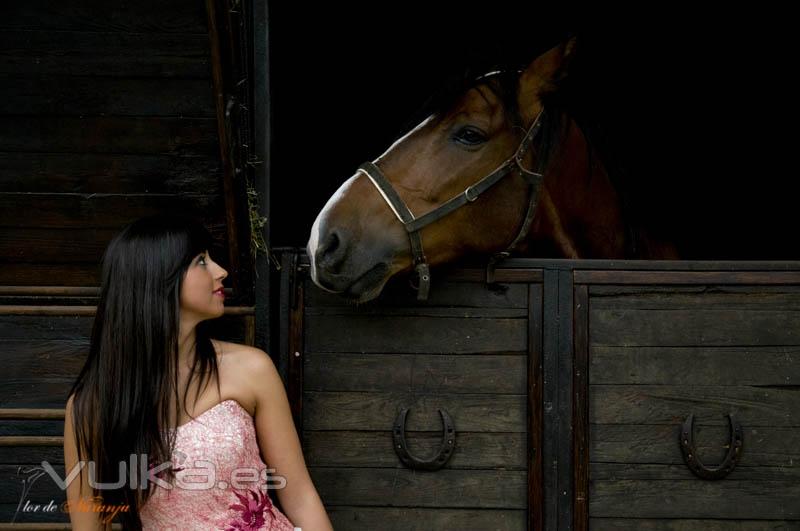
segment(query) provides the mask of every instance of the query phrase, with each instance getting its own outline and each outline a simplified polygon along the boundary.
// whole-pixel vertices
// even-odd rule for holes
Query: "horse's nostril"
[[[343,239],[339,231],[334,229],[325,236],[318,250],[316,259],[319,267],[331,272],[335,272],[341,264],[346,253],[343,243]]]

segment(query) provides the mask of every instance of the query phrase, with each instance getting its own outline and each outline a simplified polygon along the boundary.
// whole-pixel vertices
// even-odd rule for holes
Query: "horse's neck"
[[[619,198],[596,154],[589,151],[584,135],[572,120],[564,134],[565,138],[549,163],[547,172],[538,201],[535,215],[527,241],[527,253],[531,256],[555,256],[569,258],[623,258],[625,253],[625,229],[622,217]]]

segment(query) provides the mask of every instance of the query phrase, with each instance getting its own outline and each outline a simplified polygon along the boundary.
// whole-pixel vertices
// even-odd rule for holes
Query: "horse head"
[[[574,48],[573,38],[543,53],[521,70],[492,72],[475,79],[457,97],[445,103],[393,144],[373,162],[364,164],[329,198],[313,224],[307,246],[312,280],[322,288],[361,303],[378,296],[389,277],[414,269],[419,275],[420,289],[427,288],[430,266],[452,262],[468,256],[515,252],[520,255],[572,258],[621,258],[626,256],[626,235],[620,197],[580,128],[563,108],[551,102],[567,72]]]

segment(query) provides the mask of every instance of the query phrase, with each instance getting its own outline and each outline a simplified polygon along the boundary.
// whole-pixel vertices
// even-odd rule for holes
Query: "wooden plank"
[[[800,484],[797,480],[739,481],[728,479],[724,481],[700,481],[696,478],[689,480],[659,481],[645,480],[613,480],[592,482],[590,492],[590,515],[597,517],[653,518],[706,518],[745,519],[774,519],[779,520],[800,519]]]
[[[51,284],[56,277],[63,286],[76,286],[99,285],[100,281],[99,265],[96,261],[92,263],[72,264],[44,263],[39,264],[29,263],[22,263],[16,264],[12,263],[4,264],[0,269],[0,284],[31,285]]]
[[[311,316],[306,317],[306,349],[315,352],[435,353],[479,353],[521,351],[526,348],[527,338],[526,319],[476,319],[409,317],[400,316],[385,319],[377,316]]]
[[[574,446],[573,450],[574,468],[574,488],[573,527],[576,531],[588,531],[588,525],[589,439],[589,414],[588,410],[589,372],[589,344],[588,337],[589,299],[587,285],[579,285],[574,287],[574,356],[573,377],[574,393],[573,414]]]
[[[7,339],[23,339],[34,337],[41,340],[50,339],[64,339],[69,340],[84,339],[90,336],[93,317],[84,316],[28,316],[24,317],[0,314],[0,337]]]
[[[33,436],[35,437],[6,437],[0,436],[0,446],[8,447],[13,446],[19,447],[20,446],[31,447],[35,448],[38,447],[59,446],[63,444],[63,437]],[[5,462],[0,459],[0,463]]]
[[[385,307],[374,305],[372,306],[342,307],[320,307],[310,308],[306,311],[306,315],[323,316],[337,315],[342,316],[375,316],[386,317],[409,316],[438,318],[442,317],[449,318],[470,319],[493,318],[527,318],[528,310],[524,308],[464,308],[442,307]],[[464,288],[471,291],[472,286]]]
[[[528,516],[526,524],[526,531],[536,531],[544,529],[544,519],[543,420],[544,416],[543,404],[543,287],[540,283],[529,285],[528,298],[529,313],[528,320],[528,395],[527,399],[528,467]]]
[[[211,157],[215,154],[217,147],[216,125],[213,119],[203,118],[147,117],[122,117],[116,116],[94,117],[47,116],[4,116],[5,127],[0,130],[0,151],[33,152],[151,154]]]
[[[678,443],[681,423],[669,425],[591,424],[590,457],[593,462],[637,464],[664,464],[683,465],[683,458]],[[800,463],[800,430],[795,428],[753,427],[743,426],[744,452],[739,467],[792,467]],[[705,418],[696,420],[694,428],[695,447],[705,463],[720,463],[725,456],[729,439],[729,428],[725,425],[708,426]]]
[[[0,255],[10,263],[72,263],[101,262],[106,248],[113,237],[118,233],[120,229],[80,229],[19,228],[12,230],[0,230]],[[220,263],[225,261],[220,257]],[[219,232],[215,230],[213,236]],[[218,239],[215,241],[227,241]],[[233,295],[232,291],[229,296]]]
[[[353,311],[363,308],[377,307],[381,308],[398,307],[413,307],[417,308],[440,307],[505,308],[527,308],[527,286],[511,284],[502,286],[506,289],[490,289],[483,283],[453,281],[444,275],[440,277],[434,277],[429,298],[425,301],[416,301],[416,292],[409,287],[407,279],[396,277],[387,282],[380,296],[366,306],[357,308],[343,298],[320,289],[309,280],[306,281],[306,304],[307,308],[335,307]]]
[[[232,274],[229,280],[235,292],[240,293],[249,282],[247,269],[240,267],[240,263],[249,263],[251,258],[249,251],[251,240],[247,185],[244,179],[234,179],[236,173],[245,171],[243,157],[249,156],[245,153],[249,138],[237,139],[239,130],[243,124],[240,115],[240,105],[247,105],[245,101],[231,107],[227,106],[238,96],[236,89],[245,73],[236,71],[236,50],[245,44],[238,40],[238,35],[230,23],[231,7],[221,4],[219,12],[214,0],[206,0],[206,7],[211,59],[212,99],[216,113],[218,149],[222,174],[225,221],[227,236],[228,263]],[[244,124],[249,123],[245,117]]]
[[[63,406],[75,379],[74,377],[64,378],[54,378],[43,379],[36,377],[4,379],[3,384],[0,388],[0,408],[55,408]]]
[[[89,338],[83,339],[54,341],[50,340],[28,339],[2,340],[0,344],[2,347],[3,381],[26,378],[39,378],[43,379],[76,377],[84,363],[89,350]]]
[[[56,230],[49,228],[38,229],[34,228],[19,228],[12,230],[0,230],[0,254],[5,262],[24,263],[36,262],[45,263],[53,263],[61,261],[65,263],[84,263],[92,261],[99,263],[108,244],[119,229],[66,229]],[[0,203],[3,198],[0,194]],[[31,217],[35,216],[34,212]]]
[[[306,462],[310,466],[400,468],[404,468],[394,451],[391,431],[374,432],[356,431],[305,431],[303,437]],[[526,437],[524,433],[487,433],[463,432],[457,429],[455,450],[444,468],[473,470],[484,469],[527,470],[526,453]],[[441,443],[441,432],[422,432],[406,431],[406,439],[413,454],[424,457],[435,454]]]
[[[137,195],[117,194],[25,194],[5,193],[0,195],[0,226],[13,228],[64,229],[120,228],[134,220],[144,216],[167,212],[182,212],[202,218],[215,217],[221,220],[223,207],[218,196],[198,195],[146,194]],[[99,233],[98,236],[106,237],[109,233]]]
[[[52,408],[4,408],[0,409],[0,419],[23,419],[31,421],[35,421],[39,419],[64,419],[64,406],[63,404],[58,407]],[[64,403],[67,401],[64,398]]]
[[[0,425],[0,436],[21,436],[25,437],[40,436],[63,436],[64,421],[63,420],[63,408],[64,404],[62,404],[60,409],[61,413],[61,418],[57,420],[16,420],[4,418]],[[63,402],[66,403],[66,397]]]
[[[541,283],[543,276],[541,270],[521,269],[509,269],[498,267],[495,269],[494,282],[499,283]],[[444,273],[450,278],[454,280],[460,280],[478,283],[484,283],[486,276],[486,270],[483,264],[479,268],[463,269],[456,268],[442,267]]]
[[[252,68],[250,90],[257,95],[250,104],[248,116],[250,121],[249,158],[246,174],[259,198],[267,198],[258,201],[256,212],[261,219],[272,220],[271,208],[271,172],[273,164],[264,164],[263,161],[273,161],[271,150],[272,146],[271,123],[273,118],[270,75],[272,64],[269,55],[270,29],[267,24],[270,19],[267,2],[254,2],[248,10],[251,18],[246,23],[251,33],[250,61]],[[284,330],[282,314],[276,317],[274,313],[277,309],[274,303],[274,296],[282,301],[281,292],[275,289],[273,297],[274,282],[258,281],[272,277],[271,265],[280,265],[273,254],[271,235],[272,223],[266,223],[251,236],[263,238],[267,251],[256,253],[254,262],[256,279],[253,288],[256,310],[256,344],[271,354],[283,377],[286,373],[285,368],[287,363],[285,351],[278,346]],[[275,326],[278,322],[282,323],[277,331]],[[281,274],[281,286],[284,279]]]
[[[55,531],[68,530],[72,529],[71,524],[67,522],[69,516],[59,509],[54,513],[46,513],[42,511],[23,515],[18,515],[15,523],[0,523],[0,531],[12,530]],[[0,504],[0,519],[6,522],[10,522],[13,519],[18,507],[18,502],[11,504]],[[113,524],[111,529],[122,529],[121,524]]]
[[[795,346],[800,345],[800,312],[775,310],[751,311],[732,308],[727,310],[592,310],[590,317],[590,340],[592,345],[640,346],[713,346],[778,345]]]
[[[687,519],[665,520],[622,518],[590,518],[590,528],[594,531],[800,531],[800,521],[758,520],[702,519]]]
[[[544,503],[543,510],[545,531],[560,531],[558,525],[558,486],[558,447],[559,443],[558,404],[559,396],[556,391],[558,386],[558,363],[559,359],[558,340],[559,313],[558,298],[559,280],[558,271],[545,269],[544,273],[543,288],[543,315],[548,316],[544,321],[542,342],[543,364],[543,438],[542,452],[543,456],[543,481]]]
[[[558,396],[557,415],[558,428],[557,469],[557,496],[558,526],[559,531],[569,531],[573,530],[574,480],[574,443],[573,409],[574,391],[573,385],[574,371],[573,367],[574,343],[574,293],[573,274],[569,271],[558,271],[558,362],[556,392]]]
[[[527,387],[526,369],[527,361],[525,355],[496,355],[492,356],[474,355],[362,354],[310,354],[305,354],[304,389],[310,391],[401,391],[428,393],[472,393],[525,394]]]
[[[14,30],[0,31],[0,73],[16,75],[51,75],[96,76],[100,71],[104,77],[134,77],[189,78],[208,79],[210,75],[208,44],[208,36],[204,34],[192,35],[98,32],[57,32]]]
[[[526,505],[526,473],[521,471],[479,470],[440,470],[433,473],[426,473],[405,469],[394,469],[324,468],[310,467],[309,471],[321,497],[327,505],[396,506],[449,508],[500,509],[524,509]]]
[[[290,283],[289,314],[288,363],[288,386],[291,398],[290,402],[295,426],[298,431],[302,431],[306,423],[304,407],[304,360],[302,356],[306,350],[304,333],[306,325],[303,290],[305,285],[293,276]],[[292,255],[290,260],[291,270],[296,271],[296,255]]]
[[[291,405],[295,400],[302,399],[302,389],[295,389],[289,377],[290,357],[295,353],[290,351],[290,345],[293,322],[291,318],[291,310],[293,295],[295,287],[293,281],[295,275],[297,255],[292,249],[287,251],[278,251],[280,263],[279,300],[278,312],[279,330],[277,336],[277,341],[273,339],[278,345],[279,358],[277,364],[278,371],[287,389],[288,398]],[[263,326],[270,323],[262,323]]]
[[[756,345],[744,347],[653,347],[592,346],[590,358],[591,384],[664,384],[679,382],[684,385],[800,385],[800,346],[773,347]]]
[[[155,0],[146,0],[129,3],[110,4],[100,0],[83,0],[77,5],[54,3],[44,0],[30,0],[23,3],[7,4],[3,6],[3,15],[0,19],[0,28],[7,29],[45,31],[125,32],[158,34],[169,33],[185,33],[206,34],[205,11],[195,2],[180,1],[163,4]]]
[[[38,468],[40,473],[42,468],[40,464],[20,468],[17,464],[0,464],[0,504],[19,503],[22,492],[22,480],[33,474],[32,469]],[[55,500],[55,505],[66,499],[66,495],[48,475],[44,474],[34,482],[26,499],[35,500],[44,500],[45,505],[50,499]],[[55,467],[59,473],[63,475],[63,467],[60,471]]]
[[[214,111],[210,88],[206,80],[196,79],[121,78],[84,76],[25,76],[0,74],[0,115],[48,115],[71,116],[90,115],[139,116],[172,116],[206,118],[214,118]]]
[[[410,408],[406,428],[410,431],[435,431],[441,429],[441,420],[437,412],[439,408],[446,409],[452,418],[457,431],[509,432],[520,433],[525,431],[526,395],[497,395],[485,394],[467,395],[357,392],[306,392],[304,396],[304,428],[310,430],[354,430],[385,431],[391,428],[400,408]]]
[[[1,152],[0,157],[0,192],[23,192],[74,193],[88,194],[95,193],[130,194],[196,194],[199,189],[209,196],[221,194],[219,179],[219,162],[213,157],[180,157],[165,155],[137,155],[82,153],[38,153],[34,156],[29,153]]]
[[[504,268],[525,269],[544,269],[576,271],[593,270],[601,270],[626,271],[630,270],[645,271],[728,271],[736,272],[747,271],[761,272],[766,271],[800,271],[800,261],[784,260],[636,260],[574,259],[516,258],[509,258],[498,264]]]
[[[472,509],[458,509],[370,507],[330,506],[325,505],[334,528],[338,531],[358,530],[405,531],[455,530],[477,530],[490,529],[494,531],[524,531],[526,527],[526,514],[524,510]]]
[[[686,465],[646,464],[611,463],[591,463],[591,481],[630,480],[672,481],[674,480],[688,481],[697,479]],[[726,481],[781,481],[794,482],[800,485],[800,467],[770,467],[738,466],[726,477]]]
[[[0,313],[0,337],[3,341],[18,340],[28,340],[25,338],[37,338],[37,341],[50,340],[85,340],[90,336],[93,317],[94,307],[90,307],[85,316],[61,315],[74,309],[73,307],[55,308],[51,307],[51,315],[13,315]],[[253,311],[252,307],[228,307],[224,316],[208,321],[209,329],[212,337],[230,341],[241,342],[244,337],[244,323],[241,315],[252,315]]]
[[[800,388],[794,387],[702,386],[657,385],[590,385],[590,418],[593,423],[605,424],[681,424],[690,413],[695,414],[695,420],[711,425],[727,425],[728,421],[724,414],[732,411],[743,427],[800,427]]]
[[[0,444],[0,463],[9,464],[40,464],[44,460],[49,461],[55,468],[58,464],[63,468],[64,457],[63,448],[63,437],[9,437],[4,439],[14,439],[22,442],[22,445],[12,445]],[[30,441],[35,440],[49,443],[45,444],[32,445],[25,443],[26,440]]]
[[[575,282],[582,284],[709,284],[800,284],[800,271],[771,271],[767,272],[749,271],[693,271],[689,272],[675,271],[632,271],[575,271]]]
[[[38,299],[42,299],[50,297],[65,297],[92,298],[96,299],[100,293],[100,288],[91,286],[74,287],[68,286],[16,286],[0,285],[0,296],[5,297],[13,296],[17,297],[26,296],[32,296]]]
[[[800,286],[787,285],[773,286],[732,285],[716,286],[712,290],[705,286],[603,286],[589,286],[593,309],[655,310],[698,309],[726,309],[735,308],[743,310],[800,310]]]

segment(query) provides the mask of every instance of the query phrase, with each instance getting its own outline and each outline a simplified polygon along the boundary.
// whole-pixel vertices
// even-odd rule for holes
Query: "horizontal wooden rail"
[[[67,530],[71,530],[72,528],[71,524],[67,523],[0,523],[0,531],[13,530],[58,531]],[[114,530],[121,530],[122,528],[121,524],[114,523],[111,528]]]
[[[65,408],[0,408],[0,420],[18,419],[23,420],[55,420],[64,419],[65,413]]]
[[[30,305],[0,305],[0,315],[38,315],[61,316],[93,316],[96,310],[96,306],[74,306]],[[256,309],[252,306],[234,306],[225,308],[225,315],[241,315],[243,316],[254,315]]]
[[[63,436],[0,436],[0,447],[9,446],[63,446]]]
[[[0,286],[0,296],[64,296],[87,297],[98,297],[100,292],[100,287],[84,287],[62,286]]]

